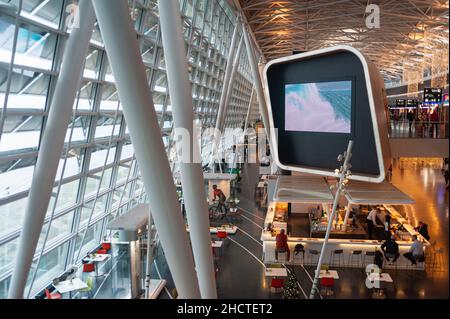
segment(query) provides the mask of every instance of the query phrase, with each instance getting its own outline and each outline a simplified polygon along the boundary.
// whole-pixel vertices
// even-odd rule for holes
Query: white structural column
[[[222,89],[217,113],[215,129],[213,140],[212,151],[211,157],[210,164],[213,164],[216,156],[220,140],[220,126],[222,122],[224,115],[225,102],[227,94],[231,73],[232,67],[232,63],[236,48],[236,44],[238,35],[239,27],[239,23],[237,23],[234,29],[230,46],[230,48],[226,66]]]
[[[194,263],[184,222],[176,195],[176,191],[158,123],[156,114],[137,40],[137,34],[134,30],[127,1],[119,0],[92,0],[105,46],[115,79],[125,118],[129,131],[149,201],[150,208],[172,276],[180,298],[200,298],[200,292],[194,267]]]
[[[19,299],[23,298],[26,283],[47,210],[64,144],[67,128],[69,123],[87,52],[95,21],[95,17],[90,0],[79,0],[80,27],[72,29],[65,48],[60,72],[56,85],[45,128],[43,132],[39,151],[31,185],[19,244],[16,251],[14,269],[9,290],[8,298]]]
[[[346,230],[349,217],[352,207],[352,204],[351,203],[347,203],[349,204],[347,205],[345,215],[343,227],[344,231]]]
[[[193,142],[198,138],[194,128],[194,115],[192,99],[192,91],[189,79],[186,55],[186,50],[183,37],[179,4],[178,0],[158,0],[162,40],[165,55],[169,90],[175,129],[184,129],[190,139],[182,142],[182,153],[189,152],[189,158],[182,157],[180,165],[182,185],[193,253],[195,261],[201,296],[205,299],[216,299],[217,295],[210,235],[208,208],[206,200],[204,177],[200,159],[200,150],[197,142]]]
[[[224,126],[227,113],[233,92],[235,79],[240,60],[239,58],[240,56],[244,41],[243,40],[243,36],[241,36],[233,61],[232,69],[226,94],[225,99],[223,110],[223,115],[221,119],[219,131],[220,129],[221,133],[224,129]]]
[[[227,97],[228,89],[230,82],[231,75],[233,66],[233,62],[235,54],[236,48],[236,44],[238,35],[239,27],[239,23],[237,23],[234,29],[230,46],[229,55],[228,54],[227,64],[223,81],[221,96],[219,103],[219,106],[217,114],[216,123],[216,129],[220,130],[220,125],[222,122],[224,115],[225,102]]]
[[[253,77],[254,85],[259,104],[259,107],[265,129],[266,135],[268,140],[270,140],[269,135],[270,124],[269,120],[268,111],[264,96],[263,87],[259,71],[258,63],[255,57],[254,53],[254,49],[249,37],[247,28],[243,23],[243,32],[245,44],[250,65]]]

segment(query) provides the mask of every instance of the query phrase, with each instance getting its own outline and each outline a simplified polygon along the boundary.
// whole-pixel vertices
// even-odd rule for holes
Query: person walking
[[[414,112],[413,111],[409,111],[407,114],[407,118],[409,122],[409,130],[411,133],[412,127],[412,125],[415,118]]]

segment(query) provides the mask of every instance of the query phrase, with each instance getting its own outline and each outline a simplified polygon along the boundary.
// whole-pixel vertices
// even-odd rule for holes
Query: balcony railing
[[[389,133],[389,138],[431,138],[438,139],[449,138],[449,122],[447,121],[444,122],[440,121],[439,122],[427,121],[415,120],[411,122],[407,120],[403,119],[396,121],[395,122],[392,118],[390,122]]]

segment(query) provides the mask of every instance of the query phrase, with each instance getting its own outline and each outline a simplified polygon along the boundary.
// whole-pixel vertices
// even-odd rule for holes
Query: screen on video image
[[[302,83],[285,85],[285,131],[309,132],[332,133],[351,133],[352,81],[334,81],[332,82]]]

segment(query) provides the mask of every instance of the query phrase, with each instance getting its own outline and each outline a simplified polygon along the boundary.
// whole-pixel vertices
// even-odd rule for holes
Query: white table
[[[257,186],[259,188],[264,188],[265,186],[265,182],[261,181],[260,181]]]
[[[83,260],[87,262],[92,262],[96,263],[95,270],[95,274],[97,278],[99,276],[98,271],[98,267],[97,265],[98,263],[106,261],[109,257],[111,255],[107,254],[95,254],[94,257],[85,257]]]
[[[287,269],[285,268],[265,268],[265,276],[268,277],[287,277]]]
[[[62,294],[69,293],[83,289],[88,288],[88,285],[84,282],[78,278],[74,278],[71,280],[62,281],[57,284],[53,284],[54,288],[59,292]]]
[[[221,248],[223,244],[223,241],[212,241],[211,246],[212,244],[212,248]]]
[[[339,279],[339,276],[337,271],[335,270],[327,270],[329,271],[324,270],[320,270],[319,277],[320,278],[328,278]]]
[[[378,282],[378,285],[375,286],[374,289],[372,296],[375,299],[385,299],[386,297],[385,293],[383,289],[380,285],[381,282],[389,283],[393,283],[393,281],[391,277],[388,273],[380,273],[382,274],[376,273],[371,273],[368,275],[368,279],[372,282]]]
[[[95,256],[93,257],[85,257],[83,260],[87,262],[102,262],[109,258],[109,254],[95,254]]]
[[[372,281],[376,281],[389,283],[393,283],[393,279],[391,277],[388,273],[382,273],[380,274],[376,273],[372,273],[368,275],[369,280]]]

